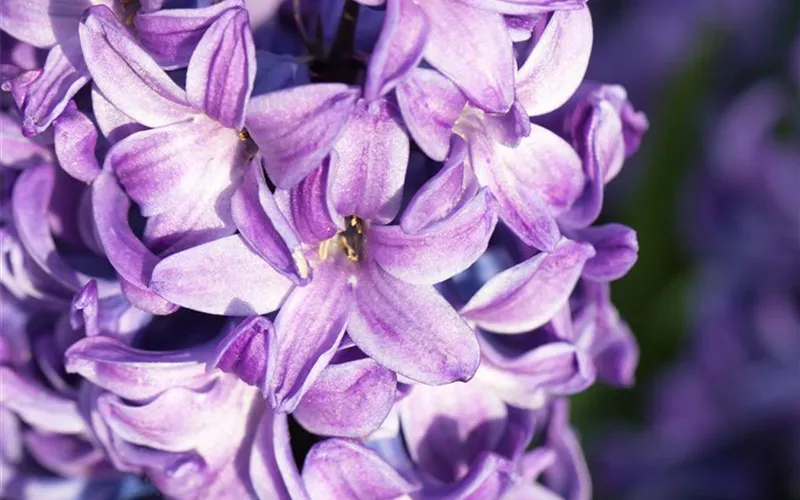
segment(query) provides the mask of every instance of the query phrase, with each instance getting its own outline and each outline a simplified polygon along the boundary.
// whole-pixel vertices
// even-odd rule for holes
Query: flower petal
[[[466,204],[446,219],[431,225],[418,232],[408,233],[399,225],[370,227],[367,231],[366,240],[369,255],[385,270],[397,278],[409,283],[418,284],[432,284],[441,282],[465,270],[471,265],[485,252],[497,222],[496,202],[487,189],[483,188]]]
[[[98,137],[97,130],[91,120],[83,113],[79,111],[74,103],[70,103],[60,117],[54,121],[54,128],[55,150],[61,167],[73,177],[87,183],[91,183],[100,173],[100,167],[95,152]]]
[[[462,477],[481,454],[494,451],[502,439],[506,429],[507,411],[505,403],[478,383],[454,383],[438,387],[416,385],[408,396],[399,403],[402,429],[411,457],[420,468],[445,483],[453,482]]]
[[[389,413],[394,403],[397,383],[396,375],[368,357],[341,363],[329,364],[304,396],[295,410],[293,415],[301,425],[314,434],[353,438],[366,436],[379,428]]]
[[[479,364],[479,350],[474,332],[433,287],[408,284],[391,276],[374,264],[367,262],[356,287],[356,308],[348,327],[348,334],[360,349],[387,368],[415,381],[431,385],[437,385],[471,378]]]
[[[148,400],[172,387],[181,386],[198,389],[208,384],[212,377],[206,372],[205,351],[190,351],[162,352],[147,351],[133,348],[118,340],[111,337],[99,335],[82,339],[70,347],[65,354],[65,364],[67,372],[77,374],[94,384],[123,398],[136,401]]]
[[[276,366],[269,388],[270,401],[275,411],[289,412],[293,411],[335,353],[343,336],[352,307],[352,286],[345,265],[337,262],[325,262],[314,268],[314,276],[309,284],[295,288],[287,298],[275,320],[278,343]]]
[[[311,498],[330,499],[372,500],[378,498],[399,498],[414,491],[419,488],[405,479],[388,464],[375,452],[355,442],[334,438],[315,444],[307,454],[301,475]]]
[[[587,0],[459,0],[465,3],[483,9],[491,11],[498,12],[508,15],[529,15],[546,13],[557,10],[566,9],[572,9],[584,6]]]
[[[422,496],[423,499],[447,498],[455,500],[478,500],[492,498],[505,498],[505,492],[513,485],[515,477],[514,464],[508,460],[494,453],[487,453],[480,456],[472,466],[466,475],[458,481],[432,491],[428,497]]]
[[[450,80],[433,69],[417,68],[412,71],[407,79],[399,83],[396,89],[396,98],[406,126],[414,140],[423,152],[435,161],[442,161],[448,155],[453,127],[467,101],[465,96]]]
[[[487,111],[506,112],[514,102],[514,59],[511,41],[502,15],[469,6],[457,0],[436,0],[418,3],[431,22],[431,32],[425,50],[424,57],[433,66],[456,83],[475,105]]]
[[[564,238],[559,242],[551,253],[541,253],[493,277],[478,291],[462,309],[461,313],[464,317],[493,332],[502,333],[523,333],[538,327],[550,320],[567,300],[577,282],[585,262],[596,253],[590,244],[574,242]]]
[[[265,181],[260,158],[256,157],[251,162],[239,187],[231,199],[232,217],[241,234],[255,252],[281,273],[296,283],[302,284],[308,281],[311,272],[297,235],[280,210]]]
[[[400,219],[400,227],[407,233],[417,233],[448,218],[467,202],[474,199],[479,188],[472,171],[465,163],[467,152],[466,142],[459,135],[452,135],[450,151],[446,161],[439,171],[418,190],[409,202]]]
[[[516,98],[524,107],[530,116],[538,116],[554,110],[566,102],[578,88],[584,77],[589,61],[593,40],[593,29],[589,7],[572,10],[562,10],[554,12],[532,51],[516,73]]]
[[[289,498],[293,500],[310,500],[293,457],[288,424],[288,415],[264,411],[259,423],[253,443],[249,464],[249,473],[253,488],[259,500],[271,500],[275,498]]]
[[[46,162],[51,162],[52,154],[49,148],[35,139],[26,137],[22,134],[21,125],[18,117],[4,111],[0,116],[0,166],[17,169],[22,169]]]
[[[472,133],[469,137],[471,163],[480,184],[489,187],[499,204],[500,218],[526,243],[540,249],[549,250],[557,243],[560,233],[554,218],[570,207],[583,188],[583,178],[580,160],[574,150],[562,139],[543,127],[532,125],[530,135],[521,139],[518,145],[512,148],[496,142],[482,132]]]
[[[87,429],[84,421],[75,402],[49,390],[19,374],[9,367],[0,366],[0,404],[5,408],[12,410],[23,420],[30,425],[40,430],[57,433],[74,434],[84,433]]]
[[[430,30],[430,22],[421,8],[414,1],[398,0],[388,0],[386,12],[381,32],[369,60],[365,84],[364,97],[369,101],[373,101],[387,94],[420,63]]]
[[[357,104],[353,115],[334,147],[340,159],[334,166],[335,170],[331,178],[331,198],[336,211],[343,216],[355,215],[363,219],[383,223],[389,222],[396,216],[402,201],[402,193],[410,150],[409,141],[395,108],[385,99],[370,103],[362,99]]]
[[[126,27],[119,22],[113,12],[102,4],[90,8],[80,25],[79,31],[82,50],[89,70],[96,85],[110,101],[123,112],[145,126],[156,127],[182,121],[190,117],[194,112],[188,105],[185,94],[130,35]]]
[[[85,63],[78,38],[74,36],[50,50],[41,75],[29,85],[21,108],[23,119],[23,133],[28,136],[41,133],[49,127],[53,120],[57,118],[75,95],[90,79],[89,72]]]
[[[167,69],[173,69],[187,66],[194,51],[206,30],[219,18],[230,10],[243,7],[243,2],[239,0],[223,0],[204,7],[139,11],[134,19],[134,25],[138,41],[160,66]]]
[[[259,316],[255,316],[246,319],[233,328],[218,345],[215,359],[209,363],[209,368],[218,368],[227,373],[234,373],[244,382],[265,391],[267,381],[271,379],[272,374],[275,364],[275,348],[278,343],[272,323],[266,318]]]
[[[76,27],[82,13],[90,4],[86,1],[62,0],[4,0],[0,6],[0,29],[21,41],[39,48],[48,48],[58,43],[65,38],[76,32]]]
[[[130,203],[111,173],[103,172],[95,181],[92,186],[92,199],[93,211],[98,238],[102,245],[107,257],[116,271],[123,278],[139,288],[146,289],[154,266],[158,262],[158,258],[144,246],[142,242],[136,237],[128,223],[128,219]]]
[[[577,232],[577,239],[591,244],[595,249],[596,255],[587,261],[583,271],[583,277],[596,281],[612,281],[625,276],[635,263],[638,257],[638,243],[636,233],[632,228],[619,224],[607,224],[605,225],[588,227]]]
[[[255,50],[246,9],[236,8],[222,14],[206,31],[193,53],[188,66],[186,84],[186,93],[190,103],[225,126],[239,130],[244,126],[245,108],[253,88],[256,72]]]
[[[248,104],[246,119],[247,129],[263,155],[270,180],[279,188],[287,189],[297,184],[314,169],[318,167],[331,150],[346,124],[353,110],[360,90],[341,84],[310,84],[260,95],[252,98]]]
[[[340,219],[330,205],[329,192],[330,165],[338,161],[338,155],[334,152],[327,157],[322,166],[314,170],[298,184],[289,190],[276,190],[275,199],[297,233],[301,241],[307,244],[314,245],[332,237],[338,230],[339,225],[334,221]]]
[[[150,288],[163,297],[184,307],[211,314],[232,315],[265,314],[278,308],[293,284],[254,253],[240,236],[232,235],[173,254],[159,262],[153,270]]]
[[[99,129],[112,146],[131,134],[147,129],[132,118],[125,114],[113,105],[97,87],[96,84],[92,83],[91,93],[92,107],[93,113]]]

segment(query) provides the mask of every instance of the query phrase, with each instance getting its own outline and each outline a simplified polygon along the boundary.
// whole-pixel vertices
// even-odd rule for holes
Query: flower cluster
[[[640,432],[617,434],[597,462],[603,489],[617,499],[718,498],[741,500],[756,498],[793,498],[800,489],[800,390],[800,266],[796,257],[800,252],[800,198],[798,170],[800,163],[800,78],[795,77],[792,85],[775,79],[759,81],[736,98],[724,112],[708,138],[709,149],[704,167],[692,176],[686,190],[688,239],[698,258],[699,266],[691,297],[692,328],[687,350],[658,382],[652,396],[648,426]],[[800,60],[796,51],[787,72],[792,74]]]
[[[631,383],[638,356],[636,343],[610,301],[609,282],[624,276],[638,257],[635,231],[617,224],[596,225],[606,186],[636,150],[648,124],[620,87],[583,80],[593,41],[590,12],[584,0],[292,0],[194,2],[162,0],[3,0],[0,23],[3,32],[2,78],[2,294],[0,390],[2,496],[12,498],[112,498],[139,476],[170,498],[348,499],[377,498],[589,498],[590,484],[577,438],[569,425],[567,397],[599,380],[621,387]]]

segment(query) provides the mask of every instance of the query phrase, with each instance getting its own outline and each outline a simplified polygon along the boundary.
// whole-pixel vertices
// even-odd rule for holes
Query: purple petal
[[[78,434],[86,431],[86,425],[74,401],[57,394],[22,376],[9,367],[0,366],[0,404],[5,408],[12,410],[23,420],[30,425],[40,430],[55,433]]]
[[[209,383],[210,377],[207,373],[205,360],[199,351],[158,352],[135,349],[116,339],[105,336],[94,336],[84,338],[71,346],[65,354],[65,365],[68,373],[76,373],[96,385],[127,399],[134,400],[147,400],[173,387],[180,386],[195,388],[200,388]]]
[[[544,252],[493,277],[479,290],[461,310],[461,314],[466,318],[491,331],[499,333],[520,333],[532,330],[546,323],[568,299],[579,277],[585,262],[596,253],[591,245],[562,239],[550,254]]]
[[[515,478],[514,465],[508,460],[493,453],[485,453],[472,466],[467,474],[457,482],[435,489],[420,497],[424,500],[431,500],[439,498],[445,498],[457,500],[479,500],[493,498],[505,498],[505,493],[513,484]]]
[[[403,0],[388,0],[386,12],[380,36],[370,57],[365,85],[364,96],[368,101],[373,101],[388,93],[418,65],[421,59],[430,30],[430,24],[424,12],[416,3]]]
[[[159,262],[153,271],[150,288],[163,297],[184,307],[211,314],[230,315],[241,315],[264,314],[277,309],[292,286],[292,282],[276,271],[249,248],[245,241],[238,234],[216,240],[173,254]]]
[[[402,199],[402,192],[410,149],[408,137],[400,123],[399,117],[392,104],[383,99],[372,103],[362,100],[358,102],[351,118],[335,146],[339,158],[332,176],[331,192],[332,202],[338,213],[345,216],[355,215],[363,219],[383,223],[389,222],[397,215]]]
[[[92,186],[92,200],[97,236],[102,245],[107,257],[119,275],[133,285],[141,289],[146,289],[154,266],[158,262],[158,258],[144,246],[142,242],[136,237],[128,223],[130,203],[111,173],[103,172],[95,181]]]
[[[487,133],[495,140],[505,145],[513,148],[518,146],[521,139],[530,135],[532,126],[531,121],[524,108],[516,101],[507,114],[486,114],[483,118],[483,126]]]
[[[296,465],[292,452],[288,424],[287,415],[264,411],[255,436],[249,463],[249,473],[252,485],[259,499],[284,498],[289,498],[293,500],[310,500]]]
[[[69,0],[4,0],[0,6],[0,29],[21,41],[39,48],[48,48],[60,42],[63,37],[75,33],[77,25],[81,15],[89,2]]]
[[[356,310],[349,322],[348,333],[359,348],[384,366],[412,380],[431,385],[438,385],[471,378],[479,364],[479,350],[474,332],[433,287],[408,284],[391,276],[374,264],[367,262],[356,287]]]
[[[378,498],[398,498],[415,491],[418,487],[405,479],[388,464],[375,452],[357,443],[341,439],[329,439],[314,445],[308,453],[303,468],[302,476],[311,498],[332,499],[372,500]]]
[[[386,418],[394,403],[397,383],[395,374],[368,358],[364,358],[342,363],[328,365],[300,402],[293,415],[301,425],[314,434],[353,438],[366,436],[378,429]]]
[[[552,408],[545,445],[555,451],[557,459],[554,465],[545,471],[544,475],[547,486],[564,498],[573,499],[588,499],[592,497],[592,487],[588,468],[579,442],[575,433],[569,425],[569,406],[566,400],[562,399],[554,402]]]
[[[526,243],[540,249],[550,250],[557,243],[560,233],[554,218],[570,207],[583,188],[583,178],[580,160],[574,150],[562,139],[543,127],[532,125],[530,135],[521,139],[517,147],[511,148],[495,142],[481,132],[470,135],[470,159],[480,184],[489,187],[499,204],[500,217]]]
[[[267,381],[271,379],[272,374],[275,364],[275,348],[277,340],[272,323],[264,317],[256,316],[244,320],[235,327],[219,344],[215,360],[209,363],[209,368],[218,368],[227,373],[233,373],[246,383],[265,391]]]
[[[53,472],[66,476],[75,476],[113,473],[113,469],[105,459],[103,451],[84,440],[74,436],[44,433],[29,431],[25,433],[25,447],[38,462]]]
[[[139,11],[134,19],[134,25],[138,41],[160,66],[169,69],[184,67],[188,65],[191,56],[207,29],[219,18],[230,10],[240,8],[244,5],[241,0],[223,0],[204,7],[179,9],[172,9]]]
[[[330,165],[338,161],[338,155],[333,151],[320,168],[314,170],[298,184],[289,190],[276,190],[275,195],[275,200],[289,220],[299,236],[301,241],[308,244],[315,245],[334,236],[338,230],[338,226],[334,218],[339,219],[330,205],[328,189],[329,187]]]
[[[15,182],[11,201],[15,227],[22,243],[31,259],[50,277],[69,290],[77,291],[91,278],[73,269],[59,256],[54,238],[49,226],[49,206],[57,184],[56,169],[51,165],[44,164],[25,170]],[[114,288],[114,284],[104,280],[100,284],[104,296]]]
[[[270,180],[279,188],[287,189],[297,184],[314,169],[318,167],[331,150],[353,111],[359,90],[340,84],[311,84],[269,93],[255,97],[248,103],[246,122],[247,129],[263,155]]]
[[[135,133],[116,144],[109,152],[105,161],[105,168],[114,171],[127,194],[139,205],[144,216],[148,217],[168,211],[197,196],[198,187],[210,182],[209,175],[219,176],[215,171],[231,171],[235,160],[240,156],[240,143],[235,131],[222,128],[219,124],[207,119],[198,119]]]
[[[472,170],[465,165],[467,150],[465,141],[459,135],[452,135],[452,144],[448,158],[442,168],[416,192],[403,213],[400,220],[400,226],[406,233],[417,233],[448,218],[467,202],[474,199],[479,187],[474,177]]]
[[[224,14],[208,28],[191,57],[187,71],[186,92],[190,103],[227,127],[239,130],[244,126],[245,107],[252,91],[256,73],[255,48],[250,30],[247,11],[243,9],[232,9]]]
[[[592,20],[588,7],[573,10],[563,10],[554,12],[531,53],[518,69],[516,77],[516,98],[524,107],[530,116],[537,116],[554,110],[564,104],[578,88],[586,72],[593,42]]]
[[[441,161],[448,155],[453,127],[466,103],[466,97],[451,81],[435,70],[420,68],[415,68],[405,81],[399,83],[396,90],[397,101],[405,123],[413,139],[424,153],[434,160]]]
[[[91,7],[81,23],[79,31],[82,50],[94,82],[106,97],[111,102],[123,112],[145,126],[156,127],[182,121],[190,117],[195,112],[189,107],[185,94],[131,36],[125,27],[116,18],[113,12],[103,5]]]
[[[595,249],[596,255],[587,261],[583,271],[583,276],[588,279],[599,281],[611,281],[622,278],[634,265],[638,257],[638,243],[635,231],[627,226],[616,224],[609,224],[605,225],[589,227],[579,231],[576,239],[590,243]]]
[[[50,49],[48,56],[41,74],[27,89],[27,94],[21,107],[23,118],[23,133],[28,136],[38,134],[47,129],[54,119],[58,117],[72,98],[90,79],[89,73],[81,52],[81,48],[77,37],[73,37]]]
[[[97,131],[92,121],[83,113],[78,110],[74,103],[71,103],[54,123],[55,150],[61,167],[74,178],[90,184],[100,173],[100,166],[95,155],[98,136]]]
[[[70,309],[70,323],[73,329],[83,328],[86,335],[90,337],[100,334],[98,322],[98,306],[99,308],[97,282],[91,279],[74,297]]]
[[[93,83],[91,93],[93,113],[99,129],[111,145],[115,144],[131,134],[147,129],[135,120],[125,114],[113,105]]]
[[[42,163],[51,161],[52,154],[49,148],[32,138],[25,137],[22,133],[21,124],[18,117],[7,113],[0,113],[0,166],[11,168],[22,169]]]
[[[335,353],[343,336],[352,307],[352,286],[345,265],[335,262],[323,262],[314,269],[314,277],[308,285],[294,289],[283,304],[275,322],[278,341],[276,368],[270,384],[271,405],[278,411],[289,412],[293,411]]]
[[[465,3],[483,9],[510,15],[527,15],[547,13],[555,10],[579,8],[585,4],[587,0],[459,0]]]
[[[507,413],[506,404],[478,383],[454,383],[445,386],[435,387],[416,385],[411,392],[400,404],[400,415],[403,432],[411,457],[418,466],[427,473],[446,483],[453,482],[463,477],[481,454],[493,451],[503,437],[506,427]]]
[[[475,378],[485,388],[507,403],[516,407],[537,410],[541,408],[555,395],[573,394],[584,390],[595,381],[595,374],[591,359],[579,348],[569,342],[552,342],[513,357],[502,354],[487,343],[482,343],[483,362]]]
[[[475,105],[487,111],[504,112],[510,108],[514,100],[514,59],[511,41],[502,15],[468,6],[456,0],[436,0],[418,3],[431,22],[431,32],[425,50],[424,57],[433,66],[456,83]]]
[[[265,181],[260,158],[256,157],[251,162],[239,187],[231,199],[232,217],[241,234],[250,245],[253,250],[279,272],[298,284],[303,284],[308,281],[310,273],[309,265],[303,252],[297,234],[281,212]]]
[[[409,283],[418,284],[432,284],[441,282],[465,270],[471,265],[485,252],[497,222],[496,202],[490,193],[484,188],[476,194],[474,198],[446,219],[430,225],[421,231],[408,234],[400,225],[368,227],[366,237],[367,253],[385,270],[397,278]]]

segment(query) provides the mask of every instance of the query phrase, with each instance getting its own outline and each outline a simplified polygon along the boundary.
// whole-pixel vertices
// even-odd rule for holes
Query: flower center
[[[364,230],[363,223],[358,217],[350,216],[345,219],[346,229],[338,233],[336,237],[340,247],[350,261],[357,262],[361,256],[364,240]]]

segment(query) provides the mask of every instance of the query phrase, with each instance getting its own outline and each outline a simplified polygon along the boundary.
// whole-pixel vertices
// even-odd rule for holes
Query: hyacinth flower
[[[388,498],[408,496],[412,498],[507,499],[585,499],[590,497],[591,487],[583,457],[573,432],[567,425],[568,413],[566,401],[560,400],[540,412],[531,412],[487,404],[483,397],[486,393],[467,384],[438,387],[418,387],[398,403],[401,425],[391,437],[370,438],[363,444],[352,440],[331,439],[315,444],[309,451],[302,469],[301,480],[311,498],[369,498],[376,494]],[[526,451],[535,435],[540,445]],[[362,472],[358,480],[351,474],[354,470]]]
[[[286,414],[273,413],[255,386],[274,366],[275,331],[268,319],[255,317],[227,327],[228,331],[217,344],[204,343],[183,349],[155,352],[134,348],[112,338],[99,336],[87,338],[73,345],[66,354],[67,371],[81,375],[97,386],[90,403],[93,424],[118,468],[144,474],[162,491],[177,498],[194,498],[201,490],[210,495],[238,495],[243,498],[303,498],[287,492],[283,477],[288,468],[296,468],[290,449]],[[312,432],[353,438],[365,436],[378,429],[391,409],[397,393],[395,375],[351,346],[341,349],[308,392],[295,413],[295,419]],[[266,358],[261,360],[252,355],[259,345]],[[192,326],[180,322],[171,324],[178,329]],[[220,432],[220,422],[225,422],[224,432]]]
[[[79,36],[79,23],[90,7],[105,6],[113,17],[126,25],[126,30],[140,39],[153,53],[165,67],[182,67],[188,63],[188,55],[204,31],[218,16],[232,5],[242,5],[238,0],[229,0],[204,8],[159,10],[163,7],[180,6],[188,2],[161,0],[102,0],[88,2],[54,1],[44,0],[33,2],[11,0],[3,3],[0,29],[21,41],[39,48],[50,49],[43,68],[19,68],[27,70],[4,82],[4,90],[10,90],[21,111],[24,134],[29,136],[44,132],[64,110],[70,100],[92,77],[86,58],[86,53]]]
[[[254,268],[270,266],[279,256],[288,261],[298,249],[305,254],[309,283],[291,290],[276,317],[278,371],[267,382],[272,404],[278,409],[291,411],[341,342],[345,332],[362,351],[386,367],[414,381],[437,385],[471,377],[478,364],[478,347],[472,330],[432,286],[467,268],[484,251],[496,223],[493,198],[484,190],[463,190],[456,184],[442,186],[436,178],[420,190],[403,215],[399,225],[381,225],[377,209],[375,220],[337,214],[329,208],[330,179],[337,175],[336,155],[332,155],[327,165],[316,171],[290,191],[279,190],[274,197],[268,191],[260,165],[253,163],[249,184],[258,188],[244,207],[253,226],[241,236],[236,235],[174,254],[161,261],[154,269],[151,287],[168,300],[197,310],[214,313],[248,310],[259,314],[265,291],[259,283],[243,288]],[[200,270],[215,275],[211,288],[188,280]],[[429,210],[434,199],[445,200],[444,210]],[[368,187],[381,190],[380,182]],[[231,260],[242,264],[230,267]],[[373,198],[368,191],[363,198]]]

